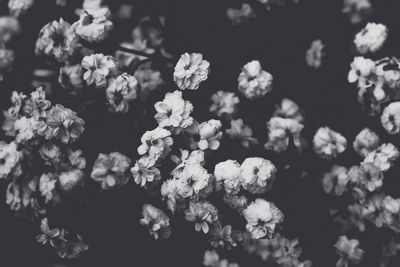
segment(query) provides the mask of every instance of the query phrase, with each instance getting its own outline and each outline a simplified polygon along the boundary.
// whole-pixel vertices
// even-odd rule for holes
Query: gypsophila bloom
[[[272,117],[267,124],[268,132],[268,142],[264,145],[265,149],[275,151],[279,153],[285,151],[288,147],[290,138],[292,138],[294,145],[300,150],[302,145],[301,142],[300,135],[303,128],[303,125],[294,119],[276,117]]]
[[[398,233],[400,232],[400,219],[399,215],[400,211],[400,199],[395,199],[390,196],[387,196],[383,199],[382,204],[382,209],[383,207],[382,213],[383,221],[387,227],[388,226],[391,229]]]
[[[4,72],[10,72],[12,69],[15,58],[15,54],[13,50],[8,49],[0,48],[0,81],[4,80],[3,79]]]
[[[316,154],[322,158],[329,160],[335,158],[340,154],[344,152],[347,146],[347,140],[340,134],[332,130],[328,127],[320,127],[314,136],[313,141],[313,147]]]
[[[165,129],[157,127],[157,128],[151,131],[146,131],[141,138],[142,144],[138,147],[137,152],[138,150],[139,155],[146,155],[149,159],[150,165],[154,165],[160,158],[164,158],[171,151],[171,147],[173,143],[173,140],[171,136],[171,132]]]
[[[8,3],[8,7],[11,15],[15,17],[19,17],[20,15],[25,14],[28,9],[34,4],[34,0],[9,0]]]
[[[248,201],[246,197],[247,196],[241,195],[225,194],[223,198],[223,201],[230,207],[235,210],[240,214],[242,213],[245,208],[247,208],[248,204]]]
[[[15,18],[11,16],[1,16],[0,19],[0,43],[4,44],[9,42],[12,38],[20,32],[20,28],[19,21]]]
[[[195,230],[197,231],[201,231],[201,230],[205,233],[209,233],[209,224],[212,225],[218,218],[218,210],[210,203],[206,201],[196,201],[198,202],[191,201],[188,208],[185,212],[185,218],[187,221],[194,222],[195,224]]]
[[[83,181],[84,175],[82,171],[78,169],[74,169],[74,170],[63,172],[60,174],[58,178],[60,187],[63,191],[70,191],[73,189]]]
[[[32,118],[27,119],[26,117],[22,117],[17,120],[16,120],[14,125],[14,129],[16,133],[15,139],[16,143],[20,143],[25,142],[33,138],[34,136],[34,131],[36,127],[36,121]]]
[[[362,211],[362,216],[367,219],[377,227],[380,228],[384,225],[385,220],[383,211],[384,211],[383,203],[383,199],[386,197],[382,194],[375,194],[373,195],[367,199],[366,203],[363,204]]]
[[[126,73],[123,73],[111,81],[106,89],[106,97],[109,103],[109,107],[111,111],[116,112],[124,113],[128,111],[129,107],[129,102],[137,98],[137,93],[139,85],[135,77],[130,75]]]
[[[180,58],[175,67],[173,77],[176,84],[181,90],[189,89],[192,90],[197,90],[201,82],[206,80],[208,76],[210,64],[208,61],[203,59],[203,55],[199,53],[184,53]]]
[[[252,7],[247,3],[243,3],[241,7],[237,9],[235,8],[230,7],[228,8],[226,13],[228,18],[232,23],[234,25],[238,25],[251,19],[252,18],[256,17],[256,15]]]
[[[114,74],[117,70],[117,63],[112,56],[106,56],[100,53],[101,54],[93,54],[89,56],[85,56],[82,60],[82,67],[87,70],[84,74],[83,78],[86,82],[88,86],[94,83],[98,87],[104,87],[107,83],[107,79]]]
[[[78,43],[79,39],[75,32],[73,27],[67,22],[60,18],[59,22],[55,20],[45,25],[40,31],[38,39],[36,43],[35,53],[38,55],[43,54],[50,56],[54,56],[57,61],[63,62],[68,61],[70,57],[74,55],[78,47]]]
[[[141,157],[135,164],[130,170],[131,170],[134,180],[136,184],[140,184],[143,188],[146,184],[146,183],[150,183],[157,180],[160,180],[161,178],[160,170],[152,165],[151,166],[151,162],[148,157]]]
[[[380,142],[378,135],[370,129],[369,128],[365,128],[357,135],[353,143],[353,147],[355,151],[363,157],[364,157],[378,147]]]
[[[73,65],[66,65],[60,68],[58,79],[58,81],[63,88],[69,93],[73,95],[76,95],[81,92],[84,86],[83,73],[82,65],[80,64],[77,64]]]
[[[154,236],[155,239],[158,239],[159,237],[164,238],[168,238],[171,234],[170,224],[169,219],[162,210],[159,209],[149,204],[145,204],[144,206],[143,204],[143,209],[142,214],[143,218],[140,219],[140,224],[145,225],[148,229],[149,233]]]
[[[222,125],[221,121],[212,119],[210,120],[202,123],[198,126],[199,142],[197,143],[198,147],[202,150],[210,149],[211,150],[216,150],[218,149],[220,145],[220,141],[218,141],[222,138],[222,134],[221,129]]]
[[[320,39],[313,41],[310,47],[306,52],[306,57],[305,57],[307,65],[312,68],[316,69],[320,68],[323,62],[322,61],[325,54],[324,52],[325,46]]]
[[[351,64],[351,69],[348,75],[348,81],[351,83],[358,82],[358,86],[362,88],[367,86],[370,83],[368,79],[375,71],[376,65],[374,61],[370,59],[367,59],[363,57],[355,57],[352,63]]]
[[[354,43],[358,52],[362,54],[365,54],[369,52],[373,53],[379,50],[383,45],[386,40],[388,35],[388,31],[386,26],[382,24],[368,23],[363,30],[362,30],[355,36]]]
[[[171,126],[177,128],[186,128],[193,123],[193,118],[189,116],[193,109],[193,105],[188,101],[184,100],[182,97],[182,92],[178,91],[174,91],[173,93],[166,93],[163,101],[157,102],[154,106],[157,112],[155,118],[159,124],[160,127],[167,127]]]
[[[217,183],[222,184],[223,184],[226,193],[231,194],[236,194],[239,192],[240,188],[240,179],[241,169],[240,165],[237,161],[231,160],[226,160],[226,161],[218,163],[219,164],[215,165],[214,175]]]
[[[247,148],[251,145],[255,145],[259,143],[257,139],[252,136],[253,135],[253,131],[252,130],[248,125],[244,124],[243,120],[242,119],[238,119],[234,120],[230,120],[231,128],[225,130],[225,133],[231,138],[239,141],[242,145],[243,146]]]
[[[46,95],[42,87],[38,87],[35,91],[31,92],[30,96],[31,97],[26,99],[23,108],[23,113],[32,117],[36,120],[43,119],[45,119],[48,115],[48,110],[49,110],[51,106],[51,102],[47,100],[46,99]],[[62,107],[61,105],[58,106]]]
[[[41,121],[37,123],[37,133],[47,139],[55,138],[66,144],[75,142],[79,138],[83,132],[85,123],[83,119],[79,118],[75,112],[61,105],[57,104],[50,109],[47,114],[45,121]]]
[[[373,151],[368,154],[364,159],[364,163],[372,163],[383,171],[387,171],[392,165],[395,160],[399,157],[399,152],[397,148],[393,144],[389,143],[385,144],[383,144]]]
[[[384,109],[384,110],[381,117],[381,121],[382,125],[386,130],[389,134],[396,134],[400,132],[400,102],[394,102],[390,104]]]
[[[111,188],[115,186],[124,185],[129,181],[130,177],[128,173],[131,163],[130,159],[124,155],[118,152],[113,152],[109,154],[99,154],[99,155],[94,164],[91,174],[91,178],[97,182],[101,183],[102,189],[107,189]]]
[[[343,0],[344,4],[342,11],[342,13],[346,14],[350,19],[351,23],[356,24],[358,24],[362,22],[373,13],[373,9],[370,0]]]
[[[175,175],[181,172],[185,166],[188,166],[194,164],[198,164],[202,166],[204,165],[205,155],[204,151],[200,150],[195,150],[190,152],[186,150],[181,150],[181,155],[180,159],[179,157],[175,155],[171,155],[171,160],[178,165],[171,171],[171,175]]]
[[[211,229],[210,234],[210,239],[209,241],[212,246],[216,248],[224,248],[229,250],[230,249],[237,246],[237,243],[234,241],[241,238],[237,238],[237,231],[233,232],[232,230],[232,226],[230,225],[226,225],[222,227],[222,225],[218,224]]]
[[[209,180],[211,176],[206,169],[199,164],[193,164],[185,167],[177,176],[179,182],[177,185],[177,190],[178,194],[184,198],[190,197],[194,195],[198,195],[202,189],[206,188],[208,184]]]
[[[238,97],[234,93],[230,92],[219,91],[212,95],[211,100],[213,102],[209,110],[214,113],[219,117],[220,117],[224,114],[228,115],[228,118],[237,112],[237,105],[240,101]]]
[[[359,242],[357,239],[353,239],[349,240],[346,236],[340,236],[338,240],[334,246],[336,248],[337,252],[337,253],[340,257],[336,264],[336,267],[343,267],[348,266],[349,263],[353,264],[357,264],[361,262],[362,258],[363,258],[364,252],[360,247],[359,249]]]
[[[271,161],[258,157],[252,157],[244,160],[241,166],[241,170],[240,181],[243,188],[253,194],[259,194],[263,193],[271,188],[274,181],[277,170]]]
[[[18,163],[20,160],[22,156],[21,152],[17,150],[17,146],[15,142],[11,142],[10,144],[5,143],[4,141],[0,141],[0,179],[6,177],[13,169]]]
[[[371,192],[372,192],[382,187],[384,177],[382,172],[378,167],[371,163],[361,163],[359,167],[354,167],[350,170],[348,174],[351,181],[354,183],[361,185],[366,189]]]
[[[61,151],[59,146],[51,142],[46,142],[40,147],[39,152],[40,155],[43,160],[44,160],[46,165],[50,165],[54,163],[58,163],[60,161]]]
[[[107,18],[110,16],[110,12],[108,8],[104,7],[103,8],[86,10],[80,15],[80,19],[76,22],[76,26],[75,30],[76,34],[80,36],[83,39],[89,42],[99,42],[105,39],[113,28],[113,23]]]
[[[46,173],[48,174],[42,174],[39,180],[39,190],[42,196],[45,197],[45,203],[47,203],[53,199],[54,195],[55,193],[56,195],[55,189],[57,181],[56,176],[50,173]]]
[[[340,196],[346,191],[347,191],[347,185],[349,181],[349,178],[347,174],[347,168],[334,164],[336,165],[333,165],[330,171],[323,176],[322,181],[322,185],[325,192],[325,193]]]
[[[206,267],[238,267],[240,266],[236,263],[229,263],[228,260],[224,259],[220,259],[218,254],[214,250],[212,251],[205,251],[204,255],[203,264]]]
[[[283,98],[281,102],[281,105],[276,108],[278,109],[274,112],[274,116],[277,117],[287,118],[296,120],[301,123],[305,120],[304,119],[301,110],[300,112],[300,107],[293,101],[289,99],[285,98]]]
[[[266,236],[271,237],[275,230],[277,224],[283,222],[283,214],[274,204],[263,199],[257,199],[249,205],[243,212],[243,214],[247,221],[246,229],[249,231],[254,239],[258,239],[262,238]]]
[[[260,98],[270,92],[272,89],[273,78],[271,74],[263,70],[259,61],[257,60],[253,60],[245,65],[242,69],[242,71],[239,75],[238,80],[238,90],[246,97],[250,100]]]

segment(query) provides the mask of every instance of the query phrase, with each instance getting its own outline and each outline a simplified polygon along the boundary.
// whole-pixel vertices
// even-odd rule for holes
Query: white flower
[[[113,28],[113,23],[108,20],[110,13],[109,9],[105,7],[97,9],[84,10],[86,11],[80,15],[80,19],[76,22],[76,26],[75,31],[81,38],[89,42],[99,42],[105,39]]]
[[[6,177],[18,163],[20,160],[22,156],[21,152],[17,150],[17,146],[15,142],[10,142],[12,143],[8,144],[2,141],[0,141],[0,179]]]
[[[142,144],[138,147],[137,152],[138,150],[139,155],[146,155],[150,161],[149,165],[154,165],[159,159],[164,157],[171,151],[171,147],[173,143],[173,140],[171,136],[171,132],[165,129],[157,127],[157,128],[151,131],[146,131],[141,138]]]
[[[389,134],[396,134],[400,132],[400,102],[394,102],[390,104],[384,109],[384,110],[381,117],[381,121],[382,125],[386,130]]]
[[[251,6],[247,3],[243,3],[241,7],[239,9],[233,8],[228,8],[226,13],[228,18],[230,19],[233,25],[238,25],[252,18],[256,17],[256,15],[254,11]]]
[[[32,118],[27,119],[26,117],[21,117],[20,119],[16,120],[14,125],[14,129],[16,132],[15,141],[18,143],[26,142],[34,137],[34,132],[36,125],[37,122]]]
[[[313,145],[315,153],[322,158],[330,160],[331,159],[336,158],[338,154],[340,154],[344,152],[347,146],[347,140],[340,134],[332,130],[328,127],[320,127],[314,136],[313,141]]]
[[[291,137],[295,145],[300,151],[302,143],[301,142],[300,135],[303,128],[303,125],[294,119],[276,117],[272,117],[267,124],[268,132],[268,141],[264,146],[267,150],[271,150],[275,151],[279,153],[285,151],[288,147],[290,139]]]
[[[359,32],[356,36],[354,40],[355,45],[359,53],[364,54],[369,52],[373,53],[379,50],[383,45],[386,40],[388,35],[388,31],[386,26],[382,24],[368,23],[364,29]]]
[[[182,90],[188,89],[193,90],[197,90],[201,82],[206,80],[208,76],[210,64],[208,61],[204,60],[202,54],[198,53],[194,53],[190,54],[186,53],[180,56],[180,58],[175,67],[173,76],[174,80],[178,87]]]
[[[251,144],[252,145],[255,145],[259,143],[257,139],[253,137],[252,138],[253,132],[252,130],[248,125],[244,124],[244,123],[242,119],[238,119],[234,120],[230,120],[231,128],[225,130],[225,133],[231,138],[239,141],[244,147],[249,148]]]
[[[189,153],[189,151],[181,149],[181,158],[175,155],[171,155],[171,159],[174,163],[178,164],[177,165],[171,173],[171,174],[175,176],[177,174],[182,171],[182,169],[186,166],[188,166],[194,164],[199,164],[202,166],[204,165],[205,155],[204,151],[200,150],[195,150]]]
[[[212,119],[211,120],[204,122],[199,125],[198,130],[199,137],[200,139],[198,143],[198,147],[202,150],[210,149],[211,150],[216,150],[218,149],[220,145],[220,141],[218,141],[222,138],[222,134],[221,129],[222,125],[221,121]]]
[[[340,236],[337,242],[334,246],[337,250],[337,252],[340,257],[340,258],[336,264],[337,267],[342,267],[349,266],[349,262],[352,264],[358,264],[362,259],[364,254],[363,250],[359,248],[359,242],[357,239],[353,239],[349,240],[346,236],[342,235],[343,236]]]
[[[274,204],[263,199],[257,199],[249,205],[243,212],[243,214],[247,221],[246,229],[249,231],[254,239],[258,239],[262,238],[266,236],[271,237],[275,230],[277,224],[281,223],[283,220],[283,214]]]
[[[197,231],[201,231],[201,229],[204,233],[208,233],[210,228],[209,229],[209,224],[213,224],[214,222],[218,220],[218,210],[210,203],[206,201],[200,201],[196,202],[192,201],[189,203],[189,207],[185,212],[185,219],[188,221],[195,222],[195,230]]]
[[[165,213],[161,210],[149,204],[145,204],[143,207],[143,211],[142,212],[143,218],[140,219],[140,224],[147,226],[149,233],[154,236],[155,239],[157,239],[161,236],[163,238],[167,238],[170,236],[171,232],[169,219]]]
[[[263,193],[269,189],[270,189],[275,178],[275,175],[277,171],[276,167],[272,163],[271,161],[258,157],[253,157],[245,159],[241,166],[241,170],[240,181],[243,188],[253,194],[259,194]]]
[[[370,129],[369,128],[365,128],[357,135],[353,143],[353,147],[355,151],[363,157],[364,157],[369,153],[376,149],[379,145],[380,140],[379,139],[378,135]]]
[[[92,84],[95,83],[97,87],[104,87],[107,83],[107,78],[114,74],[117,70],[117,64],[115,60],[112,56],[106,56],[100,53],[101,54],[93,54],[89,56],[85,56],[82,60],[82,67],[87,70],[84,74],[83,78],[87,82],[87,86]]]
[[[269,93],[272,89],[273,78],[271,74],[263,70],[259,61],[253,60],[245,65],[242,69],[242,71],[239,75],[238,80],[239,84],[238,85],[238,90],[245,96],[250,99],[256,99],[261,97]]]
[[[373,151],[368,154],[365,158],[363,162],[366,163],[372,163],[383,171],[387,171],[392,165],[395,160],[399,157],[399,152],[397,148],[392,144],[390,143],[386,143],[388,144],[383,144]]]
[[[67,90],[67,92],[68,92],[73,95],[77,95],[82,90],[84,85],[83,74],[82,65],[80,64],[77,64],[73,65],[66,65],[60,68],[58,79],[58,81],[63,88]]]
[[[301,123],[305,120],[304,119],[299,106],[293,101],[289,99],[285,98],[283,98],[281,102],[281,105],[276,108],[278,109],[274,112],[274,116],[277,117],[287,118],[294,119]]]
[[[224,114],[230,116],[236,113],[237,109],[237,105],[240,101],[238,97],[234,93],[230,92],[219,91],[212,95],[211,100],[213,102],[209,110],[214,113],[219,117],[220,117]]]
[[[153,166],[151,160],[150,162],[149,157],[141,157],[135,164],[131,169],[132,174],[135,182],[136,184],[140,184],[143,188],[145,186],[147,182],[152,182],[161,179],[161,177],[160,170],[156,167]]]
[[[15,59],[15,54],[13,50],[2,48],[0,48],[0,81],[4,80],[3,79],[4,72],[9,72],[12,70],[14,61]]]
[[[356,24],[358,24],[365,20],[365,19],[373,13],[373,9],[370,0],[344,0],[344,5],[342,11],[342,13],[346,14],[349,16],[351,23]]]
[[[228,160],[219,163],[215,166],[214,175],[217,183],[222,183],[224,186],[225,192],[229,194],[236,194],[239,192],[240,188],[240,179],[241,169],[240,165],[237,161],[233,160]]]
[[[193,123],[193,118],[189,116],[193,109],[192,104],[182,98],[182,92],[178,91],[174,91],[173,93],[166,93],[163,101],[157,102],[154,106],[157,112],[155,118],[159,124],[160,127],[166,127],[171,126],[177,128],[185,128],[189,126]]]
[[[76,169],[73,170],[64,172],[63,172],[59,175],[58,179],[59,183],[61,189],[65,191],[69,191],[76,187],[83,179],[84,177],[82,170]]]
[[[137,93],[139,85],[135,77],[126,73],[123,73],[115,78],[111,80],[111,81],[106,89],[106,97],[109,103],[110,109],[111,111],[124,113],[128,111],[129,107],[129,102],[137,98]]]
[[[201,190],[205,188],[208,184],[211,175],[206,172],[208,171],[201,166],[202,165],[197,164],[193,164],[185,167],[182,172],[177,175],[179,182],[177,185],[177,192],[184,198],[190,197],[194,195],[198,195]]]
[[[323,58],[325,54],[324,52],[325,46],[320,39],[313,41],[309,49],[307,50],[306,55],[306,62],[308,66],[315,69],[319,69],[321,67]]]
[[[333,165],[330,171],[323,176],[322,181],[322,185],[325,192],[325,193],[340,196],[346,191],[347,191],[347,185],[349,181],[349,178],[347,174],[347,168],[334,164],[336,165]]]
[[[55,190],[56,182],[57,184],[57,179],[51,174],[42,174],[39,180],[39,190],[42,196],[45,197],[45,203],[48,203],[53,197],[53,191]]]
[[[358,82],[359,87],[364,87],[369,83],[367,79],[372,74],[373,74],[376,68],[376,65],[374,61],[370,59],[367,59],[363,57],[355,57],[352,63],[351,64],[351,69],[348,75],[348,81],[351,83]]]
[[[20,15],[25,14],[28,9],[33,5],[34,1],[35,0],[9,0],[8,3],[8,7],[11,15],[15,17],[19,17]]]
[[[15,18],[11,16],[1,16],[0,19],[0,42],[5,44],[9,42],[12,38],[20,32],[20,26],[19,21]]]

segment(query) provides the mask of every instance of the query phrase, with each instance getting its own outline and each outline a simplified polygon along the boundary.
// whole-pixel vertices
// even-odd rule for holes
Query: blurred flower
[[[202,150],[210,149],[211,150],[216,150],[218,149],[220,145],[220,141],[218,141],[222,138],[222,134],[221,129],[222,125],[221,121],[212,119],[211,120],[201,123],[198,127],[198,132],[199,136],[198,147]]]
[[[384,177],[382,172],[378,167],[371,163],[363,163],[358,167],[359,166],[352,167],[349,171],[348,175],[353,184],[354,183],[362,186],[370,192],[376,191],[378,189],[382,187]]]
[[[353,147],[355,151],[363,157],[364,157],[369,153],[376,149],[379,145],[380,141],[378,136],[375,132],[368,128],[364,128],[356,137],[353,143]]]
[[[157,128],[151,131],[146,131],[141,138],[142,144],[138,147],[137,151],[141,156],[145,155],[148,159],[150,161],[149,165],[154,165],[160,158],[164,158],[171,151],[171,147],[173,143],[173,140],[171,136],[171,132],[165,129],[157,127]]]
[[[224,114],[225,114],[229,117],[236,113],[237,111],[237,105],[240,101],[238,97],[234,93],[230,92],[219,91],[212,95],[211,100],[213,102],[209,110],[214,113],[219,117],[220,117]]]
[[[273,165],[271,161],[258,157],[252,157],[244,160],[241,166],[241,170],[240,181],[243,188],[253,194],[259,194],[263,193],[271,188],[273,183],[275,179],[275,175],[277,171],[276,167]]]
[[[396,134],[400,132],[400,102],[394,102],[390,104],[384,109],[384,110],[381,117],[381,121],[382,125],[386,130],[389,134]]]
[[[300,151],[302,147],[300,136],[303,126],[303,125],[294,119],[276,117],[272,117],[267,124],[268,132],[268,142],[264,145],[265,149],[275,151],[279,153],[285,151],[288,147],[290,139],[291,137],[294,144]]]
[[[263,199],[257,199],[249,205],[243,212],[244,215],[247,221],[246,229],[249,231],[254,239],[259,239],[267,236],[270,238],[274,232],[277,224],[281,223],[283,220],[283,214],[274,204]]]
[[[83,73],[82,65],[80,64],[76,64],[74,65],[66,65],[60,68],[58,79],[58,81],[63,88],[73,95],[77,95],[82,90],[84,86]]]
[[[137,98],[137,93],[139,86],[138,82],[135,77],[130,75],[126,73],[123,73],[115,78],[111,80],[111,81],[106,89],[106,97],[109,103],[110,109],[111,111],[124,113],[128,111],[129,107],[129,102]]]
[[[236,263],[230,263],[225,259],[219,259],[219,255],[214,250],[212,251],[205,251],[203,263],[204,266],[209,267],[238,267],[240,266]]]
[[[70,191],[83,181],[84,175],[82,171],[83,170],[75,169],[73,170],[72,170],[60,173],[58,178],[59,182],[60,188],[65,191]]]
[[[352,24],[358,24],[364,21],[373,13],[373,9],[370,0],[343,0],[344,4],[342,11],[342,13],[346,14],[349,17]]]
[[[174,80],[178,87],[182,90],[188,89],[193,90],[197,90],[201,82],[206,80],[209,72],[210,63],[203,59],[203,55],[199,53],[194,53],[190,54],[186,53],[180,56],[180,58],[175,67],[173,76]]]
[[[186,220],[191,222],[195,222],[195,227],[196,231],[201,231],[201,230],[205,233],[209,233],[209,224],[213,224],[214,222],[218,220],[218,210],[210,203],[206,201],[192,201],[190,202],[189,203],[189,207],[185,212],[185,218]]]
[[[347,146],[347,140],[340,134],[332,130],[328,127],[320,127],[314,136],[313,141],[313,145],[315,153],[322,158],[329,160],[336,158],[338,154],[340,154],[344,152]]]
[[[97,87],[102,87],[106,86],[107,82],[107,78],[115,73],[117,69],[117,64],[114,58],[110,56],[106,56],[102,54],[93,54],[89,56],[85,56],[82,61],[82,67],[87,70],[84,74],[83,78],[87,82],[87,86],[95,83]]]
[[[247,21],[252,18],[256,17],[256,15],[252,7],[247,3],[243,3],[241,7],[237,9],[235,8],[230,7],[228,8],[226,13],[228,18],[232,23],[234,25],[239,25]]]
[[[61,152],[60,147],[52,142],[45,142],[47,143],[42,144],[39,150],[39,153],[42,158],[45,162],[46,165],[49,165],[57,163],[60,161]]]
[[[221,248],[230,249],[237,246],[237,244],[235,241],[233,236],[234,234],[232,230],[232,226],[230,225],[226,225],[223,227],[219,224],[217,224],[211,229],[210,234],[210,242],[213,247],[217,248]]]
[[[241,144],[243,146],[247,148],[251,145],[255,145],[259,143],[257,139],[253,137],[252,138],[253,133],[251,128],[248,125],[244,124],[243,120],[239,118],[239,119],[234,120],[230,120],[231,128],[225,130],[225,133],[233,139],[238,140]]]
[[[21,15],[25,14],[28,9],[34,4],[34,0],[9,0],[8,3],[8,7],[11,15],[18,18]]]
[[[376,66],[375,62],[370,59],[367,59],[363,57],[355,57],[352,63],[351,64],[351,69],[348,75],[348,80],[351,84],[358,81],[358,86],[362,88],[367,87],[370,83],[370,82],[368,78],[373,74],[374,74]]]
[[[13,50],[8,49],[0,48],[0,81],[4,80],[3,79],[3,76],[5,72],[9,72],[12,70],[14,61],[15,59],[15,54]]]
[[[58,228],[49,229],[48,220],[47,218],[43,218],[41,221],[40,230],[41,228],[42,233],[36,237],[37,242],[44,244],[45,244],[49,243],[52,247],[56,247],[57,239],[61,238],[62,240],[64,237],[64,232]]]
[[[367,155],[364,160],[364,163],[372,163],[379,168],[384,172],[388,170],[392,165],[395,160],[399,157],[399,152],[397,148],[393,144],[389,143],[385,144],[383,144],[373,151],[368,154]]]
[[[156,89],[164,83],[164,80],[163,80],[160,72],[151,68],[149,64],[142,64],[135,72],[134,74],[137,79],[139,83],[141,88],[141,92],[140,97],[144,97],[144,100],[147,99],[148,94]]]
[[[161,178],[160,170],[152,165],[148,157],[141,157],[130,170],[131,170],[134,180],[136,184],[140,184],[143,188],[145,186],[147,182],[151,183],[152,182],[158,180],[162,179]]]
[[[113,152],[109,154],[104,154],[100,153],[93,166],[91,174],[91,178],[97,182],[101,183],[101,187],[104,189],[108,189],[120,185],[124,185],[128,182],[130,177],[128,173],[131,163],[130,159],[124,155],[118,152]]]
[[[283,98],[281,102],[280,107],[279,105],[274,113],[274,117],[279,117],[292,119],[297,120],[301,124],[304,120],[302,113],[298,105],[293,101],[289,99],[285,98]]]
[[[362,259],[364,254],[363,250],[359,248],[359,242],[357,239],[353,239],[349,240],[347,237],[342,235],[339,238],[335,245],[334,245],[337,251],[337,253],[340,257],[336,264],[336,267],[343,267],[348,266],[349,262],[351,264],[358,264]]]
[[[223,198],[223,201],[229,206],[240,214],[242,214],[243,210],[248,206],[248,201],[246,197],[247,196],[241,195],[225,194]]]
[[[270,92],[272,89],[273,78],[271,74],[263,70],[259,61],[253,60],[245,65],[242,69],[242,72],[239,74],[238,81],[239,82],[238,87],[239,92],[243,94],[246,97],[251,100],[255,99],[260,98]]]
[[[20,32],[20,28],[19,21],[15,18],[11,16],[1,16],[0,19],[0,43],[4,44],[9,42],[12,38]]]
[[[226,160],[226,161],[218,163],[215,167],[214,174],[216,181],[219,184],[223,184],[226,193],[231,194],[236,194],[239,192],[240,188],[240,179],[241,169],[240,165],[237,161],[231,160]]]
[[[346,190],[347,192],[347,185],[349,181],[349,178],[347,174],[347,168],[335,164],[328,173],[325,173],[322,179],[322,184],[324,191],[328,194],[332,194],[337,196],[341,196]]]
[[[355,36],[354,43],[358,52],[361,54],[365,54],[369,52],[373,53],[379,50],[383,45],[386,40],[388,35],[388,31],[386,26],[382,24],[368,23],[363,30],[362,30]]]
[[[22,117],[17,120],[16,120],[14,125],[14,129],[16,133],[15,140],[16,143],[23,143],[27,141],[28,141],[34,137],[34,131],[36,127],[36,121],[32,118],[27,119],[26,117]]]
[[[311,47],[307,50],[306,55],[306,62],[308,66],[315,69],[319,69],[321,66],[323,62],[322,61],[325,54],[324,49],[325,51],[325,46],[320,39],[319,39],[312,42]]]
[[[140,219],[140,223],[143,225],[147,226],[148,229],[150,234],[154,236],[155,239],[158,239],[161,235],[161,238],[168,238],[171,234],[170,224],[169,219],[162,210],[159,209],[149,204],[145,204],[144,206],[143,204],[143,209],[142,214],[143,218]]]
[[[80,19],[75,23],[76,26],[75,31],[81,38],[89,42],[99,42],[105,39],[113,28],[113,24],[108,18],[110,15],[110,10],[104,6],[103,8],[93,9],[87,9],[80,15]]]
[[[55,190],[57,180],[54,174],[50,173],[45,173],[43,174],[42,174],[39,180],[39,190],[42,196],[45,197],[45,203],[47,203],[53,199],[53,197],[57,196]]]
[[[12,142],[8,144],[3,141],[0,141],[0,179],[2,178],[6,178],[7,176],[18,163],[22,157],[22,153],[21,152],[17,150],[17,146],[15,142]]]

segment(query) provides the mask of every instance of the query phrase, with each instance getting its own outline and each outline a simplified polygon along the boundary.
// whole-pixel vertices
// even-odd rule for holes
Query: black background
[[[257,6],[258,17],[242,26],[232,27],[225,14],[228,6],[239,6],[239,1],[213,0],[131,0],[135,5],[132,20],[117,24],[110,37],[101,48],[104,53],[112,53],[116,43],[128,38],[138,16],[149,13],[166,15],[167,19],[165,34],[166,44],[170,51],[178,55],[185,52],[201,52],[211,64],[212,72],[197,92],[185,92],[185,98],[192,101],[195,108],[194,117],[201,121],[214,117],[208,111],[210,95],[217,90],[236,91],[239,69],[250,60],[259,59],[264,69],[274,76],[273,94],[252,102],[241,97],[239,116],[252,127],[257,137],[264,142],[266,138],[266,123],[281,98],[287,97],[295,101],[304,109],[306,116],[304,135],[310,143],[317,128],[326,125],[343,134],[351,143],[358,132],[367,126],[375,130],[384,141],[399,145],[399,138],[389,136],[381,127],[378,118],[368,117],[356,99],[356,87],[347,83],[347,76],[353,56],[352,40],[363,25],[353,26],[341,12],[342,0],[300,0],[299,4],[283,8],[274,6],[269,12]],[[13,216],[2,197],[0,227],[0,267],[47,267],[57,263],[78,266],[201,266],[204,251],[210,248],[203,235],[195,232],[193,225],[178,217],[172,220],[173,236],[167,241],[155,241],[139,223],[143,203],[159,204],[132,183],[123,188],[108,191],[86,205],[61,207],[62,213],[51,219],[50,224],[66,227],[81,234],[90,246],[89,250],[79,261],[65,262],[58,260],[53,250],[43,247],[34,240],[39,229],[38,224]],[[329,215],[329,207],[345,207],[346,200],[331,199],[323,193],[319,181],[322,174],[328,170],[331,163],[318,159],[309,148],[300,156],[291,152],[281,156],[260,149],[246,150],[226,138],[218,152],[206,159],[210,172],[217,162],[231,158],[240,161],[249,156],[261,156],[272,160],[279,168],[278,178],[269,197],[286,215],[282,233],[289,238],[300,238],[304,259],[311,259],[316,266],[325,267],[334,266],[337,258],[333,245],[340,233]],[[83,148],[89,167],[100,152],[119,151],[135,159],[139,138],[145,130],[153,129],[156,124],[153,119],[141,120],[133,112],[120,116],[108,113],[105,107],[95,107],[80,114],[86,121],[85,133],[78,145]],[[70,0],[66,9],[57,8],[53,1],[37,0],[33,8],[21,18],[22,32],[10,46],[17,52],[14,70],[0,85],[1,110],[8,108],[11,90],[31,91],[32,69],[42,66],[42,60],[34,56],[34,46],[39,30],[44,24],[61,16],[69,22],[74,22],[73,10],[80,5]],[[375,13],[368,21],[382,22],[389,27],[389,37],[382,51],[372,57],[399,56],[400,2],[396,0],[373,1]],[[349,237],[358,238],[367,254],[361,266],[377,266],[382,244],[393,232],[368,226],[366,233],[349,232]],[[304,56],[312,41],[319,38],[326,44],[327,55],[320,71],[306,67]],[[398,167],[392,169],[386,177],[384,191],[399,198]],[[245,266],[268,266],[235,250],[221,255]],[[350,166],[362,160],[350,148],[337,160],[341,165]],[[150,101],[149,112],[153,103],[162,98],[166,90],[176,90],[165,72],[168,85]],[[76,108],[63,94],[53,94],[53,102]],[[113,11],[123,1],[105,1]],[[0,9],[3,15],[8,11],[4,0]],[[4,196],[6,184],[2,180],[0,195]],[[307,178],[300,178],[303,170],[309,174]],[[283,172],[285,163],[293,167]]]

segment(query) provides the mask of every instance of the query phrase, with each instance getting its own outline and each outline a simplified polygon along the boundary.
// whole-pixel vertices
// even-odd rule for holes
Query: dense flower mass
[[[238,80],[238,88],[239,92],[243,94],[246,97],[250,99],[256,99],[261,97],[272,91],[273,78],[271,74],[263,70],[259,61],[253,60],[245,65],[242,69],[242,71],[239,75]]]

